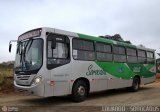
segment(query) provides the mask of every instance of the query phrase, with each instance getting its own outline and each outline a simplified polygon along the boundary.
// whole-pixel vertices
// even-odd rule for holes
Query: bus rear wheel
[[[134,77],[132,84],[131,91],[135,92],[139,90],[140,85],[140,81],[139,77]]]
[[[76,102],[79,102],[84,101],[87,97],[88,92],[87,94],[88,91],[87,84],[86,85],[85,81],[81,80],[79,80],[75,82],[73,86],[72,93],[72,100]]]

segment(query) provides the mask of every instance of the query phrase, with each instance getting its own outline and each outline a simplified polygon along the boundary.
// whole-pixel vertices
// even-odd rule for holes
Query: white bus
[[[108,38],[98,37],[65,31],[57,29],[44,27],[29,31],[19,36],[17,42],[17,46],[15,63],[14,68],[14,85],[17,91],[26,91],[31,93],[35,95],[46,97],[54,96],[71,95],[73,100],[79,102],[85,100],[89,93],[106,90],[119,88],[123,88],[127,87],[136,92],[141,84],[147,84],[155,81],[156,69],[155,50],[143,47],[144,46],[136,46],[124,41],[120,40],[115,41],[115,40]],[[9,51],[11,51],[11,46],[13,46],[10,41]]]

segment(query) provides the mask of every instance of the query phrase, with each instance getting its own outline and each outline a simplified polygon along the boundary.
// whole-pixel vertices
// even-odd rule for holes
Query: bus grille
[[[30,77],[30,75],[17,75],[17,79],[22,80],[28,80]]]

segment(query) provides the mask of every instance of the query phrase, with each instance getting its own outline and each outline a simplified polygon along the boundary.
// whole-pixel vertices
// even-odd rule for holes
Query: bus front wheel
[[[88,92],[87,94],[88,91],[87,84],[86,85],[85,81],[81,80],[79,80],[75,82],[73,86],[72,93],[72,97],[73,101],[78,102],[84,101],[87,97]]]

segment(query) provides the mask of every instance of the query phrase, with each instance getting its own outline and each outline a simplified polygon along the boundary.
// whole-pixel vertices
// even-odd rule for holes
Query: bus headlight
[[[35,85],[39,84],[42,80],[41,76],[37,77],[36,77],[33,82],[34,86]]]

